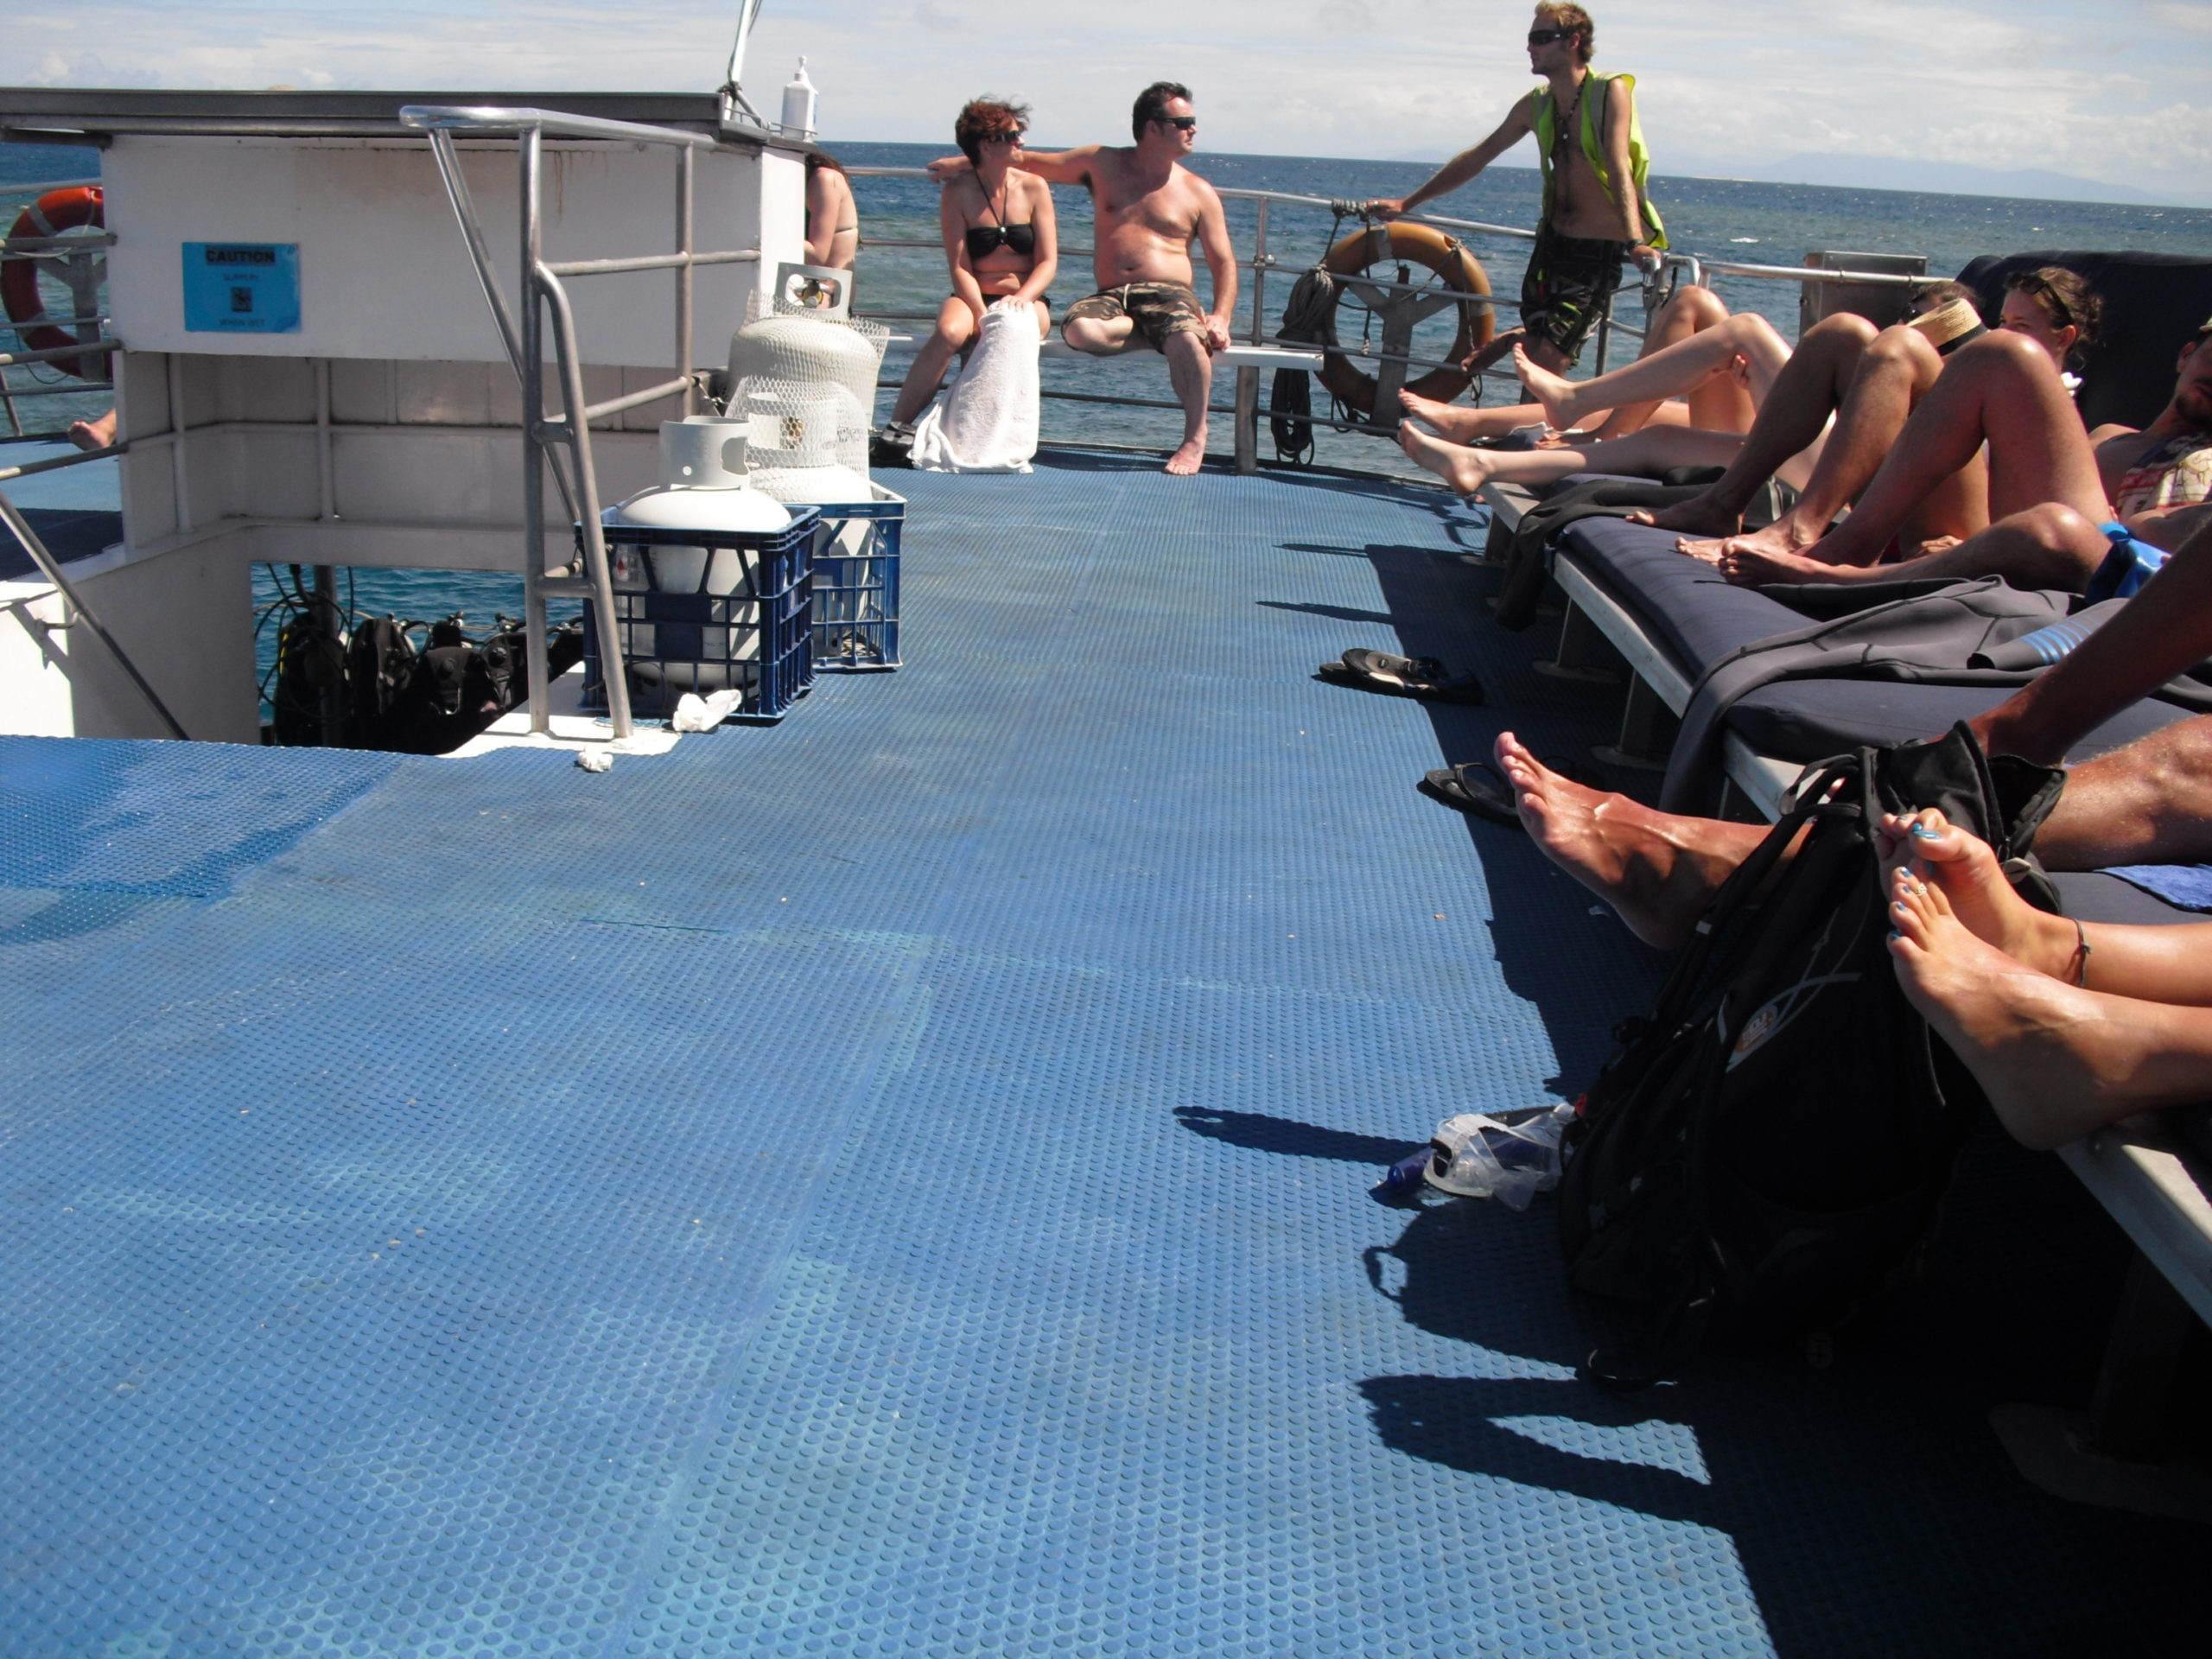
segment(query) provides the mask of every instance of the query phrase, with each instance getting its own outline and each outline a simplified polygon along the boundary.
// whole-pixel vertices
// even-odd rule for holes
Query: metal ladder
[[[495,324],[522,388],[524,413],[524,603],[531,733],[550,734],[546,601],[552,597],[582,597],[594,607],[602,648],[610,721],[618,741],[632,730],[590,439],[590,423],[664,398],[677,397],[679,416],[693,413],[700,379],[693,365],[693,271],[697,266],[759,262],[760,248],[701,253],[693,251],[695,161],[698,150],[715,149],[717,140],[703,134],[529,108],[410,105],[399,111],[403,125],[426,134]],[[548,263],[543,258],[540,191],[543,139],[548,136],[671,146],[677,153],[676,252],[627,257]],[[637,392],[587,405],[574,316],[563,278],[664,269],[676,276],[675,378]],[[516,136],[519,151],[520,258],[526,298],[518,327],[499,281],[454,143],[456,136]],[[545,568],[543,482],[549,466],[565,506],[582,531],[585,576],[550,575]],[[564,410],[557,416],[545,414],[543,346],[549,325]]]

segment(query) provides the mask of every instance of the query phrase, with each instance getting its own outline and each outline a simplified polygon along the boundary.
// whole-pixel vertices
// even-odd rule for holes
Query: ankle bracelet
[[[2087,942],[2084,924],[2078,918],[2069,918],[2073,920],[2076,931],[2077,943],[2072,963],[2072,983],[2078,988],[2085,988],[2088,959],[2093,950]]]

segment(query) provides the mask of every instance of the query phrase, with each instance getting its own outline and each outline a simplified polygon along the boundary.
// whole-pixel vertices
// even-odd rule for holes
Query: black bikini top
[[[979,259],[987,256],[1002,245],[1019,256],[1033,257],[1036,244],[1034,226],[1027,223],[1007,225],[992,225],[972,227],[966,232],[966,245],[971,259]]]
[[[969,228],[965,234],[967,250],[971,260],[982,258],[1003,245],[1020,257],[1029,257],[1035,254],[1036,240],[1034,226],[1030,223],[1010,224],[996,223]],[[997,218],[986,193],[983,206],[984,211]]]

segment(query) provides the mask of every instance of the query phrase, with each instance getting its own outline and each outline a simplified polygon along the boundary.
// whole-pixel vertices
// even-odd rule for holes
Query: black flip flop
[[[1513,790],[1491,761],[1477,760],[1427,772],[1416,786],[1422,793],[1457,810],[1512,829],[1524,829],[1516,810]]]
[[[1317,672],[1332,683],[1380,693],[1465,704],[1480,704],[1485,698],[1479,681],[1471,674],[1452,676],[1440,660],[1432,657],[1408,658],[1363,648],[1346,650],[1338,661],[1321,664]]]

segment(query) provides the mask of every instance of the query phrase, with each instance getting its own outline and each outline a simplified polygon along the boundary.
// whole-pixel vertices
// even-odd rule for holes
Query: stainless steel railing
[[[701,252],[694,249],[696,156],[717,143],[707,135],[535,109],[494,106],[404,106],[402,124],[426,134],[503,346],[522,386],[524,429],[524,601],[531,732],[550,729],[546,654],[547,598],[578,596],[592,603],[605,652],[613,653],[619,639],[590,435],[591,423],[654,402],[676,398],[680,416],[694,412],[700,377],[694,365],[693,273],[700,267],[759,262],[759,248]],[[677,150],[673,252],[595,260],[548,262],[543,257],[542,143],[548,136],[665,146]],[[671,270],[675,284],[674,376],[662,384],[594,404],[586,403],[575,322],[563,279],[655,270]],[[520,264],[525,295],[518,320],[505,296],[454,144],[454,135],[516,137],[520,175]],[[549,467],[565,505],[581,529],[587,573],[583,580],[549,575],[544,568],[543,482]],[[626,676],[613,671],[605,675],[611,723],[617,739],[629,737],[632,726]],[[549,415],[545,404],[543,345],[550,333],[563,412]]]

